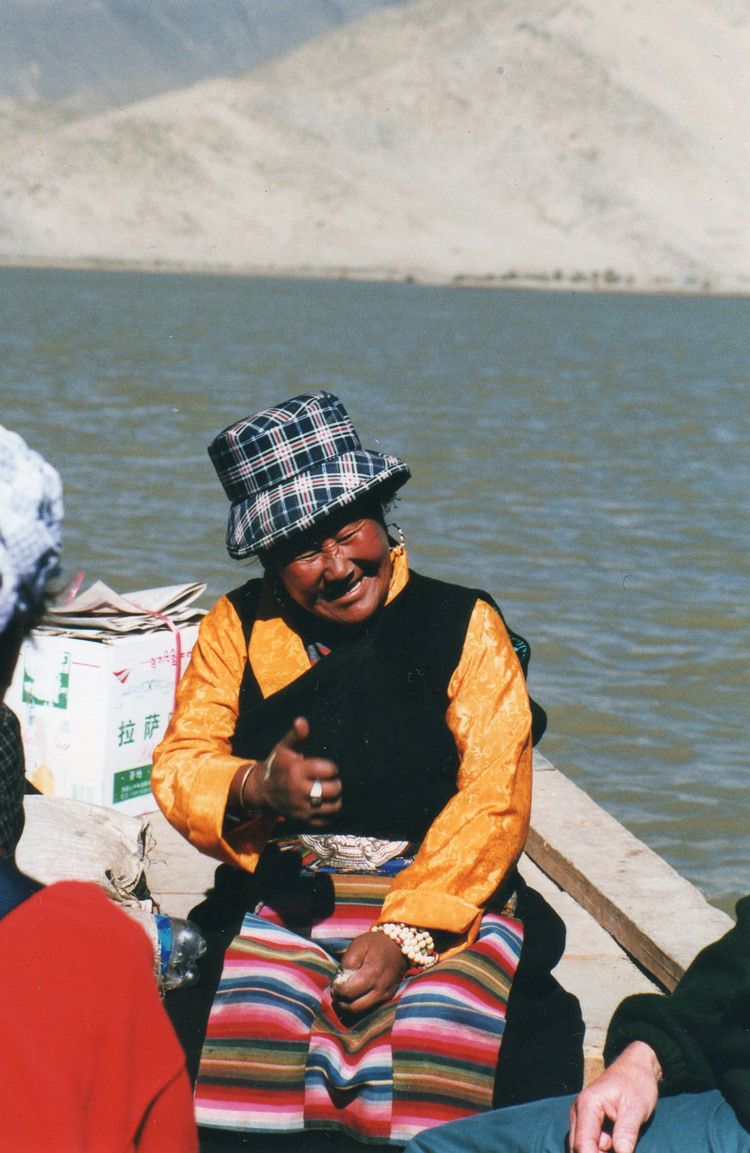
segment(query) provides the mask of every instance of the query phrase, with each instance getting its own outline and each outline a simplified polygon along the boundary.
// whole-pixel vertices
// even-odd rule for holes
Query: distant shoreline
[[[578,293],[620,293],[638,295],[743,298],[750,296],[750,281],[747,288],[712,285],[707,281],[685,284],[675,284],[665,277],[653,277],[650,282],[639,281],[631,276],[620,276],[612,272],[576,273],[567,278],[559,274],[510,272],[505,274],[477,276],[468,274],[444,275],[406,270],[297,267],[240,266],[160,260],[153,261],[87,257],[71,258],[29,257],[0,255],[0,268],[76,271],[132,272],[266,279],[307,279],[314,280],[412,284],[420,286],[503,290],[562,291]]]

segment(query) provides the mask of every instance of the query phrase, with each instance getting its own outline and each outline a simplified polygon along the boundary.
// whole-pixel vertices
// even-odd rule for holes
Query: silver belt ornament
[[[390,860],[402,854],[409,847],[410,841],[390,841],[367,837],[339,834],[325,834],[319,835],[301,834],[298,839],[305,848],[313,852],[320,864],[345,871],[358,872],[373,872]]]

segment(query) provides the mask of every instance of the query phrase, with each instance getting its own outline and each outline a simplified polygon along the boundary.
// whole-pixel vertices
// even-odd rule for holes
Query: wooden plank
[[[624,997],[637,993],[659,991],[658,987],[636,966],[621,947],[588,913],[526,857],[520,861],[520,870],[527,883],[540,892],[565,922],[567,936],[565,954],[553,973],[564,988],[578,997],[585,1025],[584,1050],[584,1079],[587,1084],[603,1071],[602,1052],[608,1026],[615,1009]]]
[[[535,751],[534,795],[530,831],[526,847],[527,855],[598,922],[637,962],[667,990],[672,990],[697,952],[729,929],[733,922],[726,914],[712,907],[694,887]]]

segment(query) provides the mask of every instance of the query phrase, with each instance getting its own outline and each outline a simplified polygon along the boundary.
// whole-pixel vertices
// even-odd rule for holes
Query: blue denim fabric
[[[567,1153],[568,1113],[574,1095],[503,1109],[426,1131],[407,1144],[405,1153]],[[750,1135],[739,1124],[732,1109],[717,1090],[694,1094],[683,1094],[661,1100],[651,1121],[645,1126],[637,1145],[636,1153],[750,1153]]]

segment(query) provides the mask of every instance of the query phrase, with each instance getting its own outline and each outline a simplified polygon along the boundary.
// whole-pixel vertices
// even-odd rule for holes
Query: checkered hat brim
[[[360,448],[324,461],[284,482],[262,492],[256,497],[236,502],[231,508],[227,533],[227,548],[231,556],[237,559],[245,558],[321,523],[335,510],[350,504],[364,495],[385,487],[394,492],[410,478],[410,470],[404,462],[391,455],[374,453]]]
[[[408,466],[396,457],[364,450],[347,411],[337,396],[322,390],[304,394],[257,413],[227,428],[214,439],[208,451],[231,505],[226,545],[231,556],[240,559],[267,549],[275,543],[312,528],[337,509],[346,506],[365,494],[388,485],[393,492],[410,478]]]

